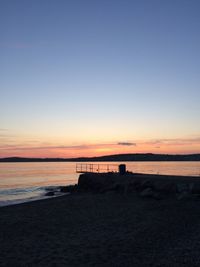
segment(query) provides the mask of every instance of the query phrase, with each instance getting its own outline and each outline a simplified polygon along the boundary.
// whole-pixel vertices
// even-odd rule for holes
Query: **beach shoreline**
[[[115,192],[98,193],[88,192],[79,193],[63,196],[19,204],[0,208],[0,239],[1,245],[0,266],[199,266],[200,239],[200,231],[198,226],[200,222],[200,201],[192,199],[184,199],[180,200],[172,196],[160,200],[146,197],[141,197],[136,193],[123,194]]]

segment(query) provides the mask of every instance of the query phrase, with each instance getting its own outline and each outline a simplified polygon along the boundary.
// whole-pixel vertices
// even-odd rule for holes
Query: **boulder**
[[[182,200],[191,198],[191,195],[189,191],[182,191],[181,193],[177,195],[177,199],[180,200]]]
[[[199,182],[197,183],[191,183],[190,186],[190,190],[192,194],[200,194],[200,183]]]
[[[135,183],[133,182],[132,182],[128,184],[126,189],[126,193],[132,193],[136,191]]]
[[[79,176],[78,185],[78,191],[88,192],[86,191],[95,192],[103,192],[107,190],[112,187],[114,183],[117,178],[115,175],[114,179],[112,173],[102,174],[94,173],[96,174],[88,173],[86,174],[82,174]]]
[[[54,196],[55,194],[55,192],[53,191],[49,191],[51,192],[48,192],[44,195],[47,196]]]
[[[176,192],[176,184],[171,182],[165,181],[155,181],[154,184],[153,189],[154,187],[154,190],[161,193],[166,195],[171,194],[175,194]]]
[[[145,197],[153,197],[154,193],[152,189],[153,188],[145,188],[144,190],[140,192],[140,196]]]
[[[114,187],[114,191],[117,193],[121,193],[121,194],[125,193],[126,189],[126,186],[123,184],[116,184]]]
[[[146,180],[137,179],[133,180],[130,184],[129,182],[129,185],[131,189],[129,190],[128,188],[128,192],[129,191],[131,190],[132,191],[141,192],[145,189],[148,188],[152,188],[153,190],[153,182],[150,180]]]
[[[143,190],[147,188],[153,188],[153,181],[151,180],[143,180],[145,181],[141,181],[140,185],[140,189]]]
[[[140,192],[141,190],[141,181],[139,180],[134,180],[131,186],[134,191]]]
[[[151,188],[145,188],[141,193],[140,191],[140,196],[143,197],[152,198],[158,200],[162,199],[161,195],[157,192],[153,191],[153,189]]]
[[[185,183],[177,183],[176,186],[176,191],[177,193],[190,192],[190,188],[189,184]]]
[[[60,188],[60,192],[65,193],[71,193],[76,191],[77,189],[77,185],[69,185],[67,186],[61,186]]]

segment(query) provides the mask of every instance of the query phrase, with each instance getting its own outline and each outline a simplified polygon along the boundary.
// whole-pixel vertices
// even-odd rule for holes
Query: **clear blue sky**
[[[120,0],[83,1],[53,0],[0,0],[0,7],[0,110],[0,156],[9,155],[21,155],[26,152],[26,155],[51,155],[102,154],[128,150],[132,152],[175,152],[185,153],[200,152],[200,16],[200,1],[196,0]],[[128,146],[116,146],[119,142],[133,144]],[[157,142],[159,146],[153,146]]]

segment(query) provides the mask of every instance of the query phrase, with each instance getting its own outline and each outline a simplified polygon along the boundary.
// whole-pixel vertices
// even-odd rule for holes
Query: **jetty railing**
[[[114,172],[118,172],[119,170],[119,165],[117,164],[99,164],[81,163],[77,163],[76,166],[76,173],[101,173]]]

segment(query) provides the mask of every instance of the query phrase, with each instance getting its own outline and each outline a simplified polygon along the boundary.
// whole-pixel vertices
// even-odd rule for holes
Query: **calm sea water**
[[[62,162],[54,162],[52,163],[0,163],[0,206],[8,205],[43,198],[46,192],[59,186],[73,184],[77,183],[79,174],[76,173],[76,163]],[[127,170],[135,172],[144,173],[169,174],[177,175],[198,176],[200,177],[200,162],[123,162],[127,167]],[[114,162],[110,163],[102,162],[98,164],[113,164],[120,165],[122,162]]]

